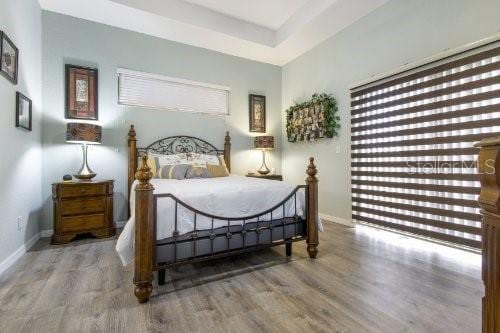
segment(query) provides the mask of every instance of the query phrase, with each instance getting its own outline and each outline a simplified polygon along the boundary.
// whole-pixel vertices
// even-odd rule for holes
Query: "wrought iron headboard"
[[[224,150],[218,149],[214,146],[206,141],[192,136],[171,136],[157,141],[144,148],[137,148],[139,159],[144,154],[150,152],[150,153],[168,155],[180,153],[197,153],[213,155],[224,155]]]
[[[136,132],[133,125],[131,125],[128,135],[128,187],[129,199],[132,184],[135,178],[135,173],[138,167],[138,159],[143,155],[149,152],[168,155],[179,153],[187,153],[189,152],[216,155],[224,155],[224,160],[229,171],[231,171],[231,140],[228,132],[225,134],[224,149],[218,149],[213,145],[202,139],[189,136],[172,136],[158,140],[149,145],[145,148],[137,148],[137,141]]]

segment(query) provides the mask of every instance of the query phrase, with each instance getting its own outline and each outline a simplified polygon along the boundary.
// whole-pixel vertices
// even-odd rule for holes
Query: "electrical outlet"
[[[18,231],[22,230],[23,226],[23,220],[22,216],[18,216],[17,221],[17,225]]]

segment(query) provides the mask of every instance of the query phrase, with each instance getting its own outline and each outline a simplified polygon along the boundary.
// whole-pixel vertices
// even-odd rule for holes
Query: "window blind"
[[[497,41],[488,45],[353,89],[351,94],[351,157],[352,195],[352,217],[354,221],[370,224],[444,241],[476,248],[481,248],[481,220],[477,199],[480,189],[476,167],[477,149],[472,146],[477,141],[487,137],[500,135],[500,43]]]
[[[211,84],[186,80],[159,75],[123,69],[118,69],[118,104],[123,105],[188,112],[203,113],[217,115],[229,115],[229,96],[230,88]]]

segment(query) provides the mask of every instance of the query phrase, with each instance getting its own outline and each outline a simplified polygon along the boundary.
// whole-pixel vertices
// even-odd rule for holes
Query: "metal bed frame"
[[[214,259],[258,250],[269,247],[285,244],[287,257],[291,255],[293,242],[307,240],[307,252],[311,258],[316,258],[318,251],[318,188],[317,171],[311,156],[307,170],[306,185],[299,185],[279,203],[272,207],[252,216],[238,217],[216,216],[196,209],[170,193],[162,194],[153,194],[154,189],[150,181],[153,176],[147,163],[147,153],[159,154],[196,153],[222,155],[230,171],[230,151],[231,145],[229,133],[226,133],[224,149],[220,150],[204,140],[189,136],[173,136],[156,141],[145,148],[137,148],[136,132],[132,124],[128,134],[128,173],[129,199],[134,178],[139,182],[135,188],[135,242],[134,293],[140,303],[147,302],[152,291],[153,271],[158,271],[158,285],[165,284],[165,269],[179,265]],[[156,240],[156,229],[158,200],[173,200],[175,204],[174,231],[171,237],[160,240]],[[193,231],[180,235],[177,227],[179,206],[193,213],[194,223]],[[297,191],[305,191],[305,219],[297,214]],[[197,229],[197,221],[200,216],[211,220],[211,229]],[[294,216],[286,216],[285,206],[293,197]],[[225,226],[214,228],[214,221],[226,221]],[[283,212],[280,218],[273,218],[273,214],[279,209]],[[139,157],[143,162],[138,167]],[[230,222],[239,221],[237,225]]]

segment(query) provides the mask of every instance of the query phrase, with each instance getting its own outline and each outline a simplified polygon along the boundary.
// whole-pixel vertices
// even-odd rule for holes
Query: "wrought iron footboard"
[[[209,251],[201,256],[197,248],[181,262],[175,252],[173,262],[163,264],[161,260],[157,260],[157,249],[168,246],[174,246],[174,252],[180,244],[185,244],[183,236],[177,234],[170,240],[157,244],[156,237],[157,201],[161,195],[153,195],[154,188],[150,181],[153,176],[150,168],[147,164],[147,156],[141,156],[142,165],[137,169],[137,153],[135,131],[131,128],[128,139],[129,149],[129,186],[134,177],[139,182],[135,189],[135,198],[134,273],[134,293],[140,303],[148,302],[153,286],[153,270],[157,269],[164,281],[164,268],[183,263],[211,259],[221,256],[233,255],[239,252],[249,251],[248,246],[244,248],[232,249],[230,245],[224,252]],[[251,252],[258,247],[272,246],[283,243],[287,243],[287,255],[292,252],[290,247],[291,241],[306,239],[307,243],[307,251],[310,258],[316,258],[318,251],[318,229],[317,225],[318,205],[318,181],[316,177],[317,171],[313,158],[311,156],[307,170],[306,186],[299,186],[286,198],[276,206],[253,216],[231,218],[214,216],[194,209],[174,196],[170,196],[176,203],[176,210],[180,205],[194,212],[197,220],[200,215],[216,220],[227,220],[227,227],[224,242],[230,242],[233,237],[248,237],[251,232],[260,235],[268,230],[272,234],[281,228],[302,223],[303,227],[302,233],[298,232],[290,239],[271,240],[268,244],[258,244],[250,248]],[[297,218],[296,214],[291,219],[283,216],[275,221],[279,223],[275,226],[272,217],[268,227],[260,217],[270,214],[284,204],[294,195],[296,200],[297,190],[305,188],[306,211],[305,220]],[[199,240],[202,236],[204,241],[214,242],[218,235],[212,227],[207,234],[202,234],[207,230],[199,230],[195,227],[190,237],[195,236],[195,241],[190,240],[194,246],[198,246]],[[233,220],[243,220],[243,228],[235,232],[230,226]],[[257,219],[257,225],[250,227],[249,219]],[[229,152],[230,144],[226,139],[225,150]],[[226,164],[229,165],[229,155],[224,154]]]
[[[174,231],[171,238],[156,241],[156,247],[163,247],[165,251],[171,251],[172,258],[167,261],[155,260],[156,268],[161,269],[189,262],[200,261],[256,250],[262,248],[306,239],[307,233],[307,225],[306,220],[297,214],[297,195],[300,190],[304,190],[305,203],[302,214],[307,217],[308,197],[307,193],[308,189],[307,185],[298,186],[280,202],[267,210],[246,217],[228,217],[218,216],[201,211],[193,207],[171,194],[153,194],[153,225],[156,230],[158,215],[158,200],[168,198],[174,202]],[[179,206],[193,214],[193,230],[180,236],[178,229],[178,216]],[[205,228],[198,229],[199,216],[211,220],[209,229]],[[189,255],[179,256],[178,251],[181,246],[186,252],[186,246],[190,246]],[[293,199],[293,216],[287,216],[287,204],[292,204]],[[268,240],[262,240],[262,234],[267,231],[269,232]],[[231,240],[238,239],[239,246],[231,246]],[[215,221],[227,223],[223,226],[216,226]],[[225,238],[226,245],[221,247],[220,241]],[[281,211],[281,216],[277,218],[273,217],[277,212]],[[204,244],[202,252],[196,248]],[[255,238],[254,241],[247,241],[248,238]],[[230,224],[236,221],[240,222],[237,224]],[[218,246],[214,246],[217,242]]]

